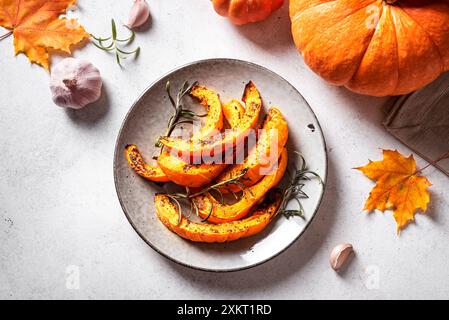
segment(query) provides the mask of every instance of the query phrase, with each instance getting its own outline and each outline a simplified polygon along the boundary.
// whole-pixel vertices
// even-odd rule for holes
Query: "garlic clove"
[[[71,58],[65,58],[56,65],[52,70],[50,80],[50,89],[52,93],[52,98],[55,104],[62,107],[77,109],[82,108],[88,104],[98,100],[101,94],[102,84],[101,76],[99,70],[88,61]]]
[[[142,25],[148,20],[149,16],[149,7],[148,3],[144,0],[135,0],[135,1],[129,15],[129,18],[127,23],[126,26],[131,29]]]
[[[338,272],[340,268],[344,265],[353,251],[353,246],[350,244],[345,243],[347,244],[340,244],[334,247],[330,255],[330,262],[331,266],[334,270]]]

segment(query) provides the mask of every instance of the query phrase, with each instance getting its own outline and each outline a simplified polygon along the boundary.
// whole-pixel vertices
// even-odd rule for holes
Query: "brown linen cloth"
[[[394,136],[418,154],[429,162],[434,161],[445,153],[449,151],[449,72],[444,74],[427,86],[410,94],[395,99],[387,111],[387,116],[384,122],[386,129]],[[435,166],[449,176],[449,160],[445,158]]]

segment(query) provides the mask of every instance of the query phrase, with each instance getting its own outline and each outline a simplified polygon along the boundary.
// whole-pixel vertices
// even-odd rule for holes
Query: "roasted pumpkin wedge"
[[[198,223],[193,222],[182,216],[179,222],[179,208],[175,204],[171,202],[170,198],[163,194],[157,194],[155,197],[156,212],[159,219],[165,226],[173,232],[186,239],[197,242],[205,242],[209,243],[218,242],[228,242],[254,235],[262,231],[272,220],[275,217],[282,200],[280,193],[275,193],[274,199],[270,202],[266,202],[256,207],[252,214],[248,218],[241,220],[218,224]]]
[[[158,164],[160,168],[170,180],[179,185],[190,187],[200,187],[209,183],[221,173],[226,168],[227,164],[188,164],[180,158],[166,150],[164,150],[158,158]]]
[[[170,181],[163,171],[157,166],[153,166],[146,163],[136,145],[132,144],[125,147],[125,156],[128,162],[131,167],[137,174],[146,179],[151,181],[158,182],[166,182]]]
[[[263,127],[256,144],[249,153],[247,157],[242,164],[237,164],[226,169],[217,179],[217,183],[229,180],[240,175],[245,171],[245,175],[241,178],[241,182],[247,186],[252,186],[263,177],[264,171],[269,170],[274,160],[276,163],[288,139],[288,126],[286,121],[279,109],[275,108],[270,108],[265,118]],[[238,186],[232,185],[228,188],[236,192],[239,190]],[[228,189],[224,188],[221,191],[226,193]],[[276,150],[271,149],[276,148]]]
[[[189,164],[182,159],[172,154],[165,149],[158,158],[158,165],[171,181],[179,185],[190,187],[200,187],[209,183],[219,175],[227,166],[226,164]],[[226,119],[232,127],[236,126],[241,119],[241,117],[244,113],[245,110],[239,102],[235,100],[223,106],[224,115]]]
[[[207,115],[204,124],[199,131],[194,134],[191,138],[192,141],[200,140],[214,135],[222,130],[223,126],[223,117],[222,106],[217,93],[211,90],[204,86],[197,85],[192,87],[189,95],[197,99],[202,105],[206,107],[207,111]]]
[[[278,184],[284,175],[287,166],[288,156],[286,149],[284,148],[279,159],[278,165],[271,174],[267,175],[254,185],[243,190],[243,194],[239,200],[239,201],[233,204],[225,204],[218,201],[209,193],[192,198],[199,210],[199,215],[204,219],[212,223],[220,223],[238,220],[246,216],[251,211],[252,207],[261,201],[265,196],[267,192]]]
[[[242,105],[238,100],[233,99],[229,102],[225,104],[222,106],[223,112],[223,114],[230,126],[232,128],[236,127],[242,120],[245,112],[245,108]]]
[[[245,86],[244,94],[242,99],[246,106],[244,115],[242,119],[235,128],[224,133],[215,135],[207,138],[203,135],[203,138],[199,139],[182,139],[178,137],[172,137],[162,136],[159,140],[163,145],[169,149],[177,151],[178,155],[185,157],[199,157],[203,155],[210,156],[214,156],[215,152],[223,152],[227,148],[231,148],[245,139],[248,135],[250,129],[254,127],[257,123],[262,105],[260,94],[253,82],[251,81]]]

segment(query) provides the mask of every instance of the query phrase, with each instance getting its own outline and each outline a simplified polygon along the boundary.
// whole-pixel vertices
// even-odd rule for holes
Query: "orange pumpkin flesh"
[[[210,135],[221,130],[223,126],[223,114],[222,112],[221,103],[217,94],[203,86],[193,86],[189,94],[193,97],[197,98],[202,105],[206,106],[208,112],[204,126],[194,135],[195,139]],[[158,182],[167,182],[171,180],[162,170],[159,166],[153,166],[146,163],[136,145],[129,145],[125,147],[125,156],[129,164],[137,174],[148,180]],[[169,161],[173,162],[177,165],[179,165],[179,161],[175,161],[175,159],[171,159],[171,155],[164,157],[165,161]],[[217,175],[222,171],[220,171],[215,174]]]
[[[183,139],[175,137],[160,137],[159,141],[167,148],[176,151],[181,157],[200,157],[204,155],[209,156],[213,156],[216,151],[223,153],[228,148],[232,148],[237,144],[241,143],[249,134],[249,130],[253,128],[257,123],[262,105],[260,95],[256,87],[252,81],[250,81],[245,88],[243,99],[245,103],[246,107],[245,113],[242,119],[235,128],[233,128],[225,133],[216,135],[208,139],[207,138],[197,139]]]
[[[232,23],[238,25],[265,20],[273,12],[280,8],[283,4],[283,0],[212,0],[215,11],[220,15],[229,17]]]
[[[243,118],[245,111],[245,109],[240,102],[234,99],[229,102],[223,105],[222,107],[224,116],[226,119],[231,128],[235,128],[238,124]]]
[[[264,170],[269,170],[271,157],[275,156],[277,161],[288,139],[288,126],[286,121],[279,109],[275,108],[270,108],[264,122],[263,130],[259,136],[256,144],[250,152],[242,164],[237,164],[229,168],[218,177],[216,181],[218,183],[228,180],[240,175],[246,170],[245,174],[241,179],[242,183],[247,186],[251,186],[258,182],[263,176]],[[228,188],[235,192],[239,191],[239,186],[232,185]],[[226,188],[223,188],[222,192],[227,192]],[[272,146],[276,148],[276,150],[271,150]]]
[[[449,70],[449,2],[416,0],[399,1],[363,0],[290,0],[290,15],[292,23],[292,32],[295,43],[310,68],[332,84],[344,86],[355,92],[376,96],[397,95],[409,93],[429,83],[445,71]]]
[[[173,155],[168,151],[164,150],[158,158],[158,165],[171,181],[179,185],[190,187],[200,187],[209,183],[221,173],[226,168],[227,164],[189,164],[185,162],[180,158],[175,155]],[[223,106],[223,113],[227,121],[230,123],[231,127],[235,127],[237,125],[245,111],[242,105],[237,101],[231,101],[231,102]]]
[[[250,211],[252,207],[261,201],[269,190],[273,188],[279,183],[283,176],[287,167],[288,157],[286,149],[284,148],[281,154],[277,168],[270,174],[265,176],[256,184],[245,189],[242,196],[239,201],[233,204],[223,204],[218,201],[209,193],[197,196],[192,199],[198,207],[200,216],[204,219],[208,217],[208,222],[215,223],[220,223],[238,220],[246,216]]]
[[[276,193],[275,198],[271,203],[265,203],[257,206],[251,216],[242,220],[219,224],[195,223],[182,216],[179,223],[179,212],[177,206],[170,201],[169,197],[159,193],[155,197],[156,213],[160,221],[169,229],[173,232],[186,239],[197,242],[205,242],[209,243],[218,242],[228,242],[254,235],[262,231],[272,220],[275,216],[282,200],[280,194]]]
[[[225,169],[227,165],[225,164],[188,164],[175,155],[171,155],[169,151],[163,151],[158,158],[158,165],[171,181],[179,185],[190,187],[200,187],[209,183]]]
[[[170,181],[163,171],[157,166],[152,166],[146,163],[136,145],[131,144],[125,147],[125,156],[128,162],[131,167],[137,174],[146,179],[151,181],[158,182],[166,182]]]
[[[207,114],[205,123],[198,132],[194,134],[191,140],[194,141],[209,137],[213,135],[222,130],[223,126],[223,117],[222,106],[217,93],[203,86],[196,85],[192,88],[189,95],[197,99],[207,110]]]

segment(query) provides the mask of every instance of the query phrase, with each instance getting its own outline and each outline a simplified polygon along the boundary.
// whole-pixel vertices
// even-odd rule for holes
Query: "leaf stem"
[[[414,174],[420,173],[426,169],[430,166],[434,166],[439,162],[445,159],[448,159],[449,157],[449,151],[448,151],[444,153],[439,157],[436,160],[430,161],[427,165],[420,169],[416,170]]]
[[[5,34],[0,36],[0,41],[5,39],[14,33],[12,32],[14,31],[10,31]]]

